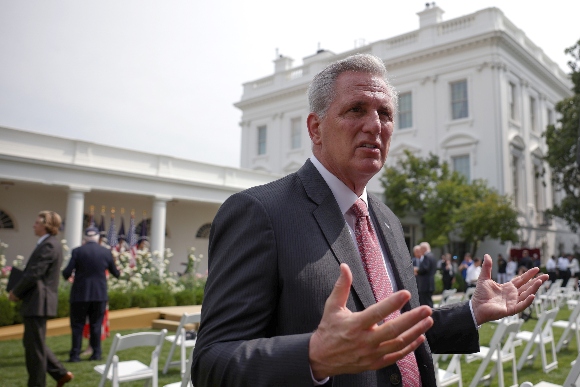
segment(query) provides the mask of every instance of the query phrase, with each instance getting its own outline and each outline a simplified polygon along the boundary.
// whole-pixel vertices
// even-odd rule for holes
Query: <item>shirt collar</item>
[[[47,233],[47,234],[44,235],[39,238],[37,242],[37,245],[41,244],[42,242],[50,236],[51,235]]]
[[[359,197],[339,179],[324,167],[324,165],[313,155],[310,160],[319,172],[331,190],[339,206],[343,215],[349,210]],[[368,206],[367,193],[366,187],[365,187],[361,196],[360,197]]]

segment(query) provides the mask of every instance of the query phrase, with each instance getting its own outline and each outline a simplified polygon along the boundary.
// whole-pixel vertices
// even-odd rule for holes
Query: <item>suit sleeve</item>
[[[418,268],[418,274],[422,275],[431,273],[432,269],[432,265],[433,263],[431,259],[429,257],[425,256],[422,261],[420,261]]]
[[[18,283],[13,290],[13,294],[22,299],[26,293],[37,286],[37,281],[42,280],[46,274],[50,266],[57,261],[57,256],[53,245],[49,242],[45,242],[39,247],[39,251],[34,253],[27,265],[22,278]]]
[[[117,279],[120,277],[120,273],[116,266],[115,262],[111,253],[109,253],[108,262],[108,269],[109,273],[116,277]]]
[[[77,251],[75,248],[72,252],[71,257],[68,263],[66,268],[62,271],[62,275],[66,281],[71,276],[74,269],[75,268]]]
[[[209,274],[204,296],[201,323],[195,348],[192,369],[192,380],[195,387],[214,386],[283,386],[312,385],[308,353],[308,347],[311,333],[276,337],[276,324],[279,289],[276,244],[276,237],[267,212],[263,205],[255,198],[246,193],[239,193],[228,199],[220,209],[212,225],[209,250]]]
[[[428,331],[426,335],[430,349],[432,353],[449,354],[468,354],[480,351],[479,342],[479,335],[472,316],[468,301],[465,302],[443,306],[437,309],[433,309],[432,317],[434,321],[432,328]]]

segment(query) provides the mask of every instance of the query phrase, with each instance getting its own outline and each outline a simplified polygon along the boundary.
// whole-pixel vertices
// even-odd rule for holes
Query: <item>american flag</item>
[[[137,243],[137,236],[135,232],[135,220],[133,215],[131,215],[130,224],[128,233],[127,238],[127,243],[132,247],[136,245]]]
[[[134,267],[135,263],[135,259],[137,252],[137,237],[135,231],[135,224],[134,215],[135,214],[131,213],[130,224],[128,233],[127,238],[127,243],[129,244],[130,248],[129,250],[131,254],[131,258],[130,265],[132,267]]]
[[[111,216],[111,221],[109,231],[107,236],[109,245],[112,248],[117,246],[118,242],[116,229],[114,215]]]

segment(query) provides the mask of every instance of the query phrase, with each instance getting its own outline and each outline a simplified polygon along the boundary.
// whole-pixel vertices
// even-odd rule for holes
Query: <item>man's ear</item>
[[[320,129],[321,121],[316,113],[311,112],[307,118],[307,122],[308,132],[312,142],[315,145],[319,145],[321,141],[321,136]]]

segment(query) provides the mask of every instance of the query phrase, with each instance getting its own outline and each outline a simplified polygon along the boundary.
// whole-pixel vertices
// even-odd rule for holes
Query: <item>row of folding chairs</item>
[[[489,383],[497,377],[499,387],[505,387],[503,371],[504,363],[511,363],[513,382],[511,386],[518,386],[518,371],[521,371],[526,364],[533,364],[536,360],[540,359],[543,371],[547,373],[558,367],[557,353],[571,341],[575,334],[580,357],[580,333],[578,328],[580,324],[580,303],[572,303],[573,307],[569,319],[565,321],[555,321],[559,308],[554,308],[541,312],[533,331],[522,331],[521,328],[524,321],[516,316],[509,317],[496,321],[497,326],[488,346],[481,346],[478,353],[465,355],[466,364],[476,361],[481,362],[469,386],[474,387],[481,383]],[[461,355],[453,355],[446,369],[439,368],[440,359],[445,359],[446,355],[433,355],[438,387],[456,384],[462,387],[461,370]],[[556,346],[552,327],[561,328],[565,330]],[[525,343],[525,347],[519,359],[516,358],[515,347]],[[551,387],[548,385],[540,385],[536,387]]]
[[[186,326],[200,322],[200,314],[183,314],[175,335],[167,335],[166,328],[159,332],[142,332],[125,335],[116,334],[108,355],[106,364],[93,367],[101,376],[99,387],[104,387],[107,381],[111,381],[113,387],[118,387],[119,383],[138,380],[146,380],[151,382],[152,387],[158,387],[158,372],[159,356],[161,352],[162,346],[165,341],[171,342],[171,347],[163,371],[165,375],[170,367],[180,365],[182,381],[168,385],[164,387],[192,387],[190,377],[193,348],[196,342],[195,338],[188,340],[186,336]],[[137,360],[119,361],[118,352],[126,349],[145,346],[154,347],[151,357],[151,363],[147,365]],[[180,359],[176,361],[172,360],[177,349],[180,354]]]
[[[440,303],[434,305],[435,308],[460,302],[470,300],[475,290],[475,287],[467,288],[467,290],[463,293],[457,293],[457,289],[444,290],[441,295],[441,299]]]

